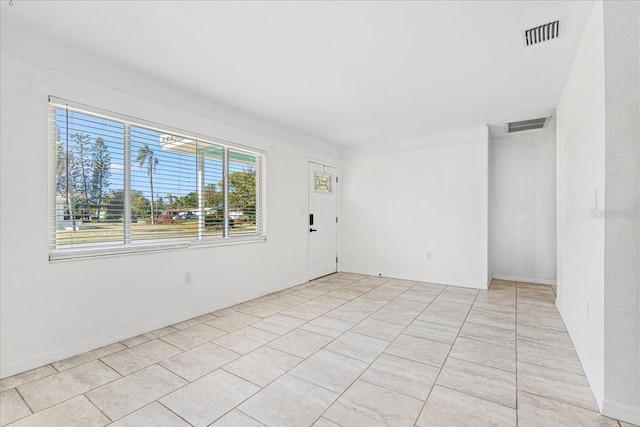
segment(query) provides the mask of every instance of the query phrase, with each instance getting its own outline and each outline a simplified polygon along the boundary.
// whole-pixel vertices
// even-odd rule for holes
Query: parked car
[[[195,213],[191,211],[186,211],[188,212],[180,212],[179,214],[172,217],[173,220],[182,220],[197,219],[198,217]]]

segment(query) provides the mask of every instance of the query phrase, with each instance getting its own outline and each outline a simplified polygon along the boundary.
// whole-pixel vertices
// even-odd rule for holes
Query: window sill
[[[49,252],[49,262],[58,262],[121,256],[125,255],[148,254],[159,252],[176,251],[187,249],[192,249],[257,243],[266,241],[266,236],[246,236],[244,237],[234,237],[223,239],[216,239],[197,241],[185,241],[167,242],[147,244],[136,244],[128,246],[65,249],[53,250]]]

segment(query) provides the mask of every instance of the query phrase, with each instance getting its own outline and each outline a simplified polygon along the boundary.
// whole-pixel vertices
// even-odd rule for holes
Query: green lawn
[[[56,242],[58,246],[70,244],[120,242],[124,241],[124,231],[122,223],[99,223],[83,223],[79,231],[56,230]],[[147,224],[143,222],[133,223],[131,226],[132,240],[137,241],[143,240],[179,237],[189,237],[194,238],[198,236],[198,220],[187,220],[176,223],[154,224]],[[230,235],[241,234],[249,234],[256,231],[256,226],[252,224],[239,224],[230,229]],[[204,231],[205,236],[222,236],[222,230],[218,227],[207,227]]]

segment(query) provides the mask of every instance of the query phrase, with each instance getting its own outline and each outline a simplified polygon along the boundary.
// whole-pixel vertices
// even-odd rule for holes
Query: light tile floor
[[[347,426],[501,426],[558,425],[629,426],[600,415],[570,339],[555,306],[555,288],[547,286],[494,280],[488,292],[394,279],[339,273],[76,356],[0,381],[0,426],[136,426]]]

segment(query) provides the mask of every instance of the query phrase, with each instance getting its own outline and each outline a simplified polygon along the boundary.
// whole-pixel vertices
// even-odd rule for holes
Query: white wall
[[[475,129],[433,137],[424,141],[425,148],[418,150],[349,158],[344,160],[341,176],[340,270],[486,289],[488,273],[488,134],[486,126]],[[430,251],[431,259],[426,258]]]
[[[69,76],[32,65],[4,55],[1,59],[1,185],[0,198],[1,266],[0,325],[1,373],[3,377],[68,356],[239,302],[278,289],[307,281],[307,158],[312,157],[336,164],[336,159],[216,123],[210,120]],[[182,250],[151,254],[52,263],[48,262],[47,221],[48,181],[48,95],[54,95],[78,102],[266,150],[268,155],[268,240],[264,243]],[[182,279],[186,271],[192,272],[193,284],[185,288]]]
[[[491,192],[490,214],[492,219],[491,232],[493,278],[549,284],[556,284],[556,190],[555,131],[536,131],[493,138],[491,144],[492,153],[490,162]]]
[[[593,390],[598,404],[604,414],[640,425],[640,287],[640,146],[640,5],[636,2],[598,2],[594,6],[578,54],[557,110],[558,235],[558,307],[566,324]]]
[[[602,412],[640,425],[640,342],[637,337],[640,326],[640,306],[638,301],[640,293],[640,170],[640,4],[636,2],[604,2],[605,101],[606,145],[605,151],[606,179],[605,204],[608,214],[604,220],[605,232],[605,292],[604,296],[605,310],[605,355],[605,397]],[[622,214],[626,212],[631,215],[614,217],[613,213]]]
[[[605,193],[605,115],[603,21],[602,2],[596,2],[584,33],[583,39],[557,109],[557,287],[558,297],[556,303],[573,341],[598,404],[602,408],[604,391],[604,221],[594,219],[593,210],[597,207],[604,209]]]
[[[490,284],[494,276],[494,263],[493,236],[494,231],[493,230],[494,215],[493,210],[495,195],[493,172],[492,166],[494,162],[494,157],[495,155],[494,150],[493,137],[489,129],[487,129],[488,135],[488,195],[487,199],[488,201],[488,248],[487,252],[488,258],[487,279],[487,283]]]

